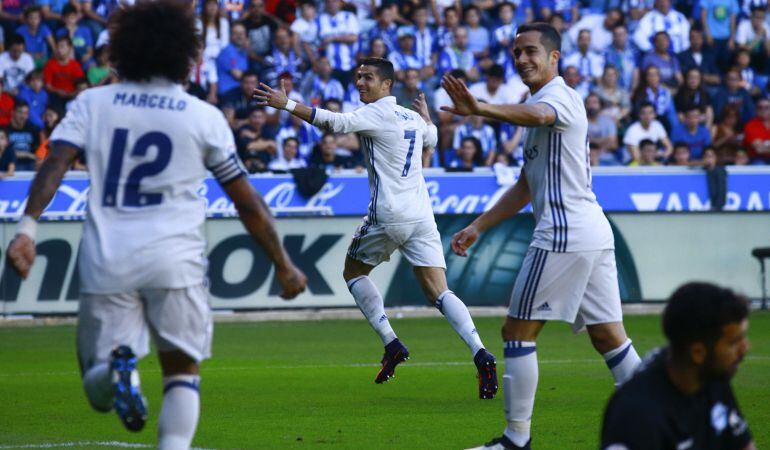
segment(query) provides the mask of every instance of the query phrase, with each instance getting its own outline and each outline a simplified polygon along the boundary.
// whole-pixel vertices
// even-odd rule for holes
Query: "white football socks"
[[[198,388],[200,381],[200,377],[196,375],[177,375],[163,378],[164,394],[163,403],[159,420],[158,446],[160,450],[188,450],[193,439],[199,417],[200,400]]]
[[[484,347],[484,346],[478,334],[472,318],[466,306],[451,290],[447,290],[439,295],[435,304],[436,308],[444,315],[449,323],[470,349],[473,357],[478,351]]]
[[[507,426],[504,433],[516,446],[523,446],[530,440],[530,428],[536,390],[538,382],[538,367],[535,342],[519,341],[506,341],[504,350],[505,358],[505,373],[503,377],[503,384],[505,411]]]
[[[359,308],[371,325],[381,338],[384,346],[395,340],[397,336],[390,325],[389,321],[384,309],[384,302],[380,293],[368,276],[363,275],[352,279],[347,282],[348,288],[353,296]]]
[[[110,365],[106,362],[96,364],[85,372],[83,376],[83,385],[88,399],[92,407],[96,410],[102,412],[108,412],[113,408],[114,394],[110,372]]]
[[[610,369],[615,380],[615,386],[619,387],[631,377],[635,371],[641,360],[636,351],[630,339],[626,339],[624,343],[615,349],[603,354],[603,356],[609,369]]]

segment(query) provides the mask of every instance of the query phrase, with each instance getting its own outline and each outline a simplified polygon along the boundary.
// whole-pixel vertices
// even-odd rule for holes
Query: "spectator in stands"
[[[25,77],[35,68],[32,56],[24,51],[24,40],[19,36],[15,36],[10,42],[9,49],[0,55],[0,74],[4,81],[4,90],[12,95],[17,95],[20,86],[24,81]]]
[[[691,106],[684,111],[684,120],[674,126],[671,135],[671,141],[686,144],[690,149],[692,158],[696,160],[700,159],[704,149],[712,144],[711,139],[711,135],[708,128],[702,124],[702,113],[700,108],[696,106]]]
[[[703,27],[705,40],[708,46],[715,49],[718,59],[719,66],[725,66],[729,61],[728,55],[735,49],[735,41],[737,17],[740,12],[740,8],[737,0],[700,0],[700,21]]]
[[[0,129],[0,180],[14,176],[16,168],[16,156],[14,151],[9,148],[8,138],[4,130],[5,129]]]
[[[19,92],[18,99],[25,102],[29,105],[29,119],[32,124],[39,128],[43,128],[44,124],[43,119],[43,114],[48,103],[48,93],[44,88],[44,84],[42,71],[36,69],[26,76],[26,83],[21,85]]]
[[[360,94],[358,90],[355,85],[355,82],[351,82],[348,86],[343,99],[343,112],[351,112],[356,110],[364,105],[360,98]]]
[[[337,147],[334,135],[330,133],[326,133],[314,150],[310,160],[310,167],[314,167],[324,169],[329,174],[336,172],[344,168],[350,168],[349,159],[337,154]]]
[[[693,68],[698,68],[701,72],[704,84],[713,91],[719,87],[722,82],[717,65],[717,60],[713,48],[704,45],[704,38],[703,33],[700,29],[693,27],[690,32],[690,48],[677,54],[678,61],[682,72],[687,73]],[[724,67],[727,63],[726,62],[720,67]]]
[[[750,96],[757,97],[760,95],[767,84],[768,79],[767,75],[758,74],[751,65],[751,56],[748,50],[741,48],[735,53],[734,62],[735,62],[734,67],[740,72],[742,80],[740,86],[748,91]]]
[[[568,32],[569,28],[568,24],[565,21],[563,16],[559,13],[553,13],[547,21],[550,25],[554,27],[562,36],[566,36]],[[561,52],[564,56],[572,53],[575,51],[575,46],[573,42],[569,39],[562,39],[562,47]]]
[[[641,158],[640,149],[640,143],[644,140],[649,140],[657,145],[661,145],[664,149],[663,157],[668,158],[674,150],[664,127],[656,118],[655,106],[649,102],[643,102],[639,108],[639,120],[631,125],[626,131],[623,141],[632,160],[636,161]]]
[[[757,115],[746,124],[744,131],[744,145],[752,164],[759,164],[764,165],[770,163],[770,101],[766,96],[757,100]]]
[[[414,35],[414,31],[412,27],[405,26],[398,29],[398,49],[389,53],[388,58],[393,65],[396,78],[399,82],[404,80],[406,70],[411,69],[415,69],[420,72],[423,68],[423,63],[414,52],[414,46],[415,42]],[[418,71],[418,78],[420,74]]]
[[[448,48],[452,46],[454,42],[454,32],[460,25],[459,10],[460,8],[458,3],[457,8],[451,7],[444,9],[443,14],[443,21],[437,30],[437,38],[438,40],[436,48],[441,49]]]
[[[687,167],[692,165],[690,148],[686,143],[682,142],[674,142],[674,151],[672,160],[668,162],[668,165],[673,166],[680,166]]]
[[[314,65],[318,54],[319,42],[318,33],[317,8],[313,0],[302,0],[300,3],[300,14],[291,25],[291,29],[295,41],[301,49],[303,58],[309,61],[311,66]]]
[[[475,98],[486,103],[498,105],[515,102],[515,98],[504,83],[504,70],[502,66],[496,64],[491,66],[486,75],[486,81],[482,81],[472,84],[469,89]]]
[[[42,12],[40,7],[36,6],[30,6],[24,10],[24,24],[16,29],[16,33],[24,38],[26,50],[30,53],[34,60],[36,68],[42,68],[48,60],[49,54],[49,50],[55,47],[52,33],[50,29],[47,25],[42,23]]]
[[[370,44],[377,38],[382,39],[386,47],[386,54],[395,51],[399,48],[397,40],[397,26],[394,21],[397,13],[388,5],[384,4],[376,8],[376,24],[366,33],[361,35],[361,40],[359,44],[362,54],[366,55],[371,53]]]
[[[301,79],[302,73],[304,71],[305,65],[302,59],[294,50],[292,46],[291,31],[285,27],[279,27],[274,31],[273,49],[271,54],[266,57],[264,62],[265,68],[264,81],[272,86],[277,86],[278,78],[281,74],[286,73],[290,74],[292,79]]]
[[[738,149],[733,160],[732,164],[735,165],[745,166],[750,164],[750,160],[746,151],[742,149]]]
[[[43,121],[44,125],[41,129],[40,136],[40,143],[38,147],[35,151],[36,161],[37,161],[35,170],[38,170],[40,166],[47,156],[50,150],[49,145],[49,139],[51,134],[60,121],[63,115],[56,109],[52,107],[46,107],[43,116]]]
[[[438,44],[438,37],[436,31],[428,25],[428,12],[426,7],[422,6],[418,6],[413,10],[412,19],[414,24],[415,54],[420,61],[423,67],[423,72],[420,76],[424,79],[432,77],[435,73],[435,69],[437,62],[437,57],[435,50]]]
[[[234,130],[238,129],[245,125],[251,113],[257,106],[257,101],[252,98],[253,91],[258,85],[258,76],[252,72],[244,72],[241,78],[240,87],[235,90],[232,90],[227,94],[220,98],[221,107],[225,116]]]
[[[87,78],[91,86],[99,86],[109,84],[116,81],[117,77],[110,64],[108,47],[104,45],[95,49],[95,63],[90,66],[87,72]],[[207,70],[211,72],[210,76],[214,83],[217,83],[216,72],[216,68],[212,66],[208,66]],[[214,84],[214,88],[212,94],[216,100],[216,84]],[[211,103],[217,103],[215,101]]]
[[[735,105],[740,112],[740,124],[742,126],[755,115],[755,109],[753,100],[747,90],[741,87],[742,82],[742,78],[739,70],[735,68],[730,68],[725,75],[725,86],[718,91],[713,100],[715,115],[721,115],[723,109],[727,104]]]
[[[694,107],[698,108],[703,114],[703,119],[707,128],[710,128],[713,123],[714,114],[711,104],[711,98],[702,83],[702,78],[700,70],[696,67],[691,67],[686,74],[684,85],[678,91],[674,99],[674,103],[680,123],[684,121],[684,112]]]
[[[656,66],[652,65],[645,68],[638,87],[633,96],[632,101],[637,112],[641,105],[648,102],[654,105],[657,118],[663,124],[666,129],[670,129],[672,118],[676,119],[672,94],[666,87],[661,84],[659,70]]]
[[[20,0],[18,1],[4,1],[0,2],[0,23],[5,32],[15,30],[19,23],[23,21],[23,10],[34,2],[31,0]]]
[[[87,26],[80,24],[81,15],[78,9],[69,2],[62,8],[62,18],[65,25],[56,31],[56,37],[65,36],[69,36],[73,45],[75,54],[74,58],[85,67],[90,62],[93,56],[93,52],[94,44],[91,31]]]
[[[524,162],[523,145],[524,127],[516,126],[506,122],[500,124],[498,135],[499,145],[498,159],[502,155],[507,159],[507,165],[516,166],[523,166]]]
[[[614,27],[612,31],[612,43],[606,51],[604,55],[606,65],[612,65],[618,72],[618,86],[626,90],[630,90],[636,85],[638,77],[638,69],[636,66],[637,56],[637,52],[628,41],[628,30],[625,25],[619,24]]]
[[[588,83],[584,83],[578,70],[575,66],[571,66],[571,65],[564,68],[562,76],[565,82],[565,84],[578,92],[583,100],[589,93],[589,87]]]
[[[498,17],[500,21],[500,25],[493,30],[492,37],[493,41],[492,46],[498,60],[501,54],[506,53],[514,40],[518,26],[514,19],[514,14],[516,6],[511,2],[506,0],[498,6]]]
[[[58,106],[61,107],[76,95],[76,90],[75,81],[85,77],[85,75],[80,64],[73,58],[73,49],[72,42],[69,35],[56,37],[56,48],[54,54],[54,58],[50,59],[46,64],[43,71],[43,75],[46,87],[49,93],[49,101]]]
[[[242,23],[234,23],[231,28],[231,43],[221,50],[216,60],[217,73],[218,77],[218,94],[221,98],[238,89],[243,75],[249,69],[248,56],[248,40],[246,28]]]
[[[0,78],[0,126],[6,126],[10,122],[15,101],[13,97],[7,93],[3,91],[3,84]]]
[[[453,147],[459,154],[463,141],[467,137],[472,136],[478,140],[481,151],[481,162],[476,165],[491,166],[494,160],[497,141],[494,129],[489,125],[485,123],[482,116],[472,115],[468,122],[456,128],[454,132],[453,141]]]
[[[22,171],[35,171],[36,161],[35,151],[39,144],[39,137],[40,129],[36,127],[29,122],[29,106],[22,100],[17,100],[14,106],[10,123],[4,128],[8,141],[10,150],[14,151],[16,158],[16,169]]]
[[[325,53],[333,70],[334,78],[340,81],[342,85],[347,85],[352,77],[350,71],[355,65],[355,45],[358,41],[358,36],[360,32],[358,19],[355,14],[341,10],[341,0],[326,0],[325,12],[319,16],[319,36],[322,41],[321,48]]]
[[[345,94],[345,90],[340,82],[332,77],[333,70],[328,58],[325,56],[320,56],[317,61],[316,66],[314,71],[306,74],[301,86],[300,90],[304,98],[308,100],[309,104],[316,107],[331,98],[342,99]]]
[[[660,156],[656,143],[648,139],[644,139],[639,144],[640,157],[629,163],[629,167],[654,166],[659,166],[660,164],[657,160]]]
[[[618,86],[618,71],[616,67],[611,65],[606,65],[602,76],[594,91],[601,101],[602,107],[601,114],[611,118],[617,124],[627,119],[631,111],[631,104],[629,92]]]
[[[439,109],[443,106],[447,106],[451,107],[454,104],[442,86],[439,87],[434,94],[434,102],[432,106],[434,107],[439,121],[438,130],[439,128],[439,151],[434,152],[434,165],[446,167],[448,161],[445,161],[445,150],[451,149],[454,133],[456,128],[469,119],[467,119]],[[467,79],[465,71],[459,70],[453,70],[450,74],[457,79],[467,84]]]
[[[711,127],[712,143],[716,150],[721,154],[730,149],[742,147],[743,143],[743,136],[740,124],[740,114],[738,109],[733,105],[728,105],[724,107],[717,123]]]
[[[458,27],[454,30],[453,37],[453,44],[447,47],[441,52],[438,62],[438,73],[439,77],[453,70],[458,69],[463,70],[470,81],[474,81],[478,80],[479,76],[476,59],[471,51],[467,49],[468,39],[468,30],[464,27]]]
[[[409,69],[405,71],[405,75],[402,83],[398,83],[392,90],[392,94],[396,99],[397,104],[406,108],[410,108],[414,100],[420,93],[420,83],[419,72],[414,69]],[[432,105],[432,93],[429,92],[425,92],[427,104]]]
[[[289,138],[296,138],[298,145],[298,157],[306,161],[310,158],[313,148],[321,139],[323,134],[320,129],[309,124],[296,116],[292,115],[289,123],[283,124],[279,130],[275,137],[277,148],[283,148],[284,141]]]
[[[739,48],[747,49],[751,54],[753,62],[757,64],[764,64],[764,61],[770,53],[770,25],[765,21],[766,13],[766,6],[752,9],[750,18],[741,20],[737,28],[735,38],[735,42]]]
[[[272,45],[273,33],[280,25],[279,21],[272,15],[266,12],[263,0],[248,0],[249,8],[242,21],[247,30],[249,51],[249,57],[250,69],[258,73],[264,69],[263,64],[264,58],[272,49]]]
[[[623,18],[622,13],[619,9],[610,9],[605,13],[595,14],[588,14],[584,16],[570,28],[568,35],[573,42],[579,41],[579,33],[583,30],[588,30],[590,34],[590,51],[603,55],[612,44],[614,38],[613,33],[614,28],[622,23]]]
[[[297,138],[289,137],[283,141],[281,157],[270,161],[268,168],[272,171],[287,171],[307,167],[306,161],[302,158],[298,156],[298,152],[299,142]]]
[[[449,164],[448,168],[467,170],[471,171],[473,168],[485,165],[484,160],[482,145],[476,137],[472,136],[465,136],[462,140],[459,146],[457,147],[456,156]],[[494,160],[494,152],[492,152],[492,157]]]
[[[604,59],[598,54],[590,50],[591,36],[590,30],[585,29],[579,31],[577,45],[577,51],[564,58],[562,66],[567,67],[572,66],[578,69],[580,76],[581,82],[580,82],[582,90],[588,91],[592,85],[596,83],[601,76],[604,68]]]
[[[642,60],[641,65],[642,71],[651,65],[657,67],[660,77],[660,82],[675,93],[683,81],[678,59],[672,56],[669,52],[670,41],[668,33],[662,31],[655,34],[654,41],[653,50],[645,54]]]
[[[671,0],[655,0],[654,9],[645,14],[639,22],[638,26],[634,34],[634,42],[639,50],[646,52],[652,50],[652,43],[654,35],[661,31],[666,31],[671,39],[672,49],[674,53],[678,53],[688,49],[690,45],[689,38],[690,24],[684,14],[671,8]]]
[[[248,116],[247,123],[240,127],[236,133],[236,142],[238,153],[247,169],[251,173],[266,171],[268,163],[276,156],[277,147],[275,141],[264,136],[263,129],[267,120],[266,112],[262,108],[257,108],[252,110]]]
[[[597,145],[603,154],[612,154],[618,149],[618,136],[617,127],[614,121],[610,118],[601,114],[601,102],[599,96],[594,93],[590,93],[585,100],[585,106],[588,122],[588,129],[587,131],[589,143],[593,143]]]
[[[465,9],[464,17],[468,36],[467,45],[467,49],[472,52],[475,59],[482,70],[488,69],[493,63],[490,57],[491,36],[488,29],[481,25],[481,17],[479,8],[473,5]]]
[[[209,65],[216,66],[216,61],[221,51],[230,44],[230,24],[226,17],[220,14],[219,0],[205,0],[201,9],[200,17],[197,21],[197,25],[203,39],[203,57]]]

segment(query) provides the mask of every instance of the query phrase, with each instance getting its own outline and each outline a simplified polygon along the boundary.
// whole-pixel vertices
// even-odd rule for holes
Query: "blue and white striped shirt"
[[[352,34],[359,35],[360,31],[357,17],[352,13],[345,11],[340,11],[333,16],[325,13],[318,18],[318,30],[320,39],[332,38]],[[327,45],[324,49],[333,69],[346,71],[352,69],[355,65],[355,57],[357,48],[357,44],[347,44],[339,42],[334,42]]]
[[[484,157],[485,159],[490,151],[495,151],[497,147],[497,138],[494,130],[489,124],[482,124],[481,128],[474,128],[471,123],[467,123],[456,128],[453,137],[453,148],[458,150],[461,146],[462,140],[467,137],[475,137],[480,141]]]
[[[421,70],[424,66],[423,62],[414,54],[406,55],[398,51],[394,51],[389,54],[388,58],[393,64],[395,71],[410,69],[414,69]]]
[[[427,28],[425,30],[421,31],[417,29],[414,30],[414,37],[415,41],[414,48],[414,55],[422,62],[422,66],[424,67],[432,65],[432,55],[436,50],[438,41],[436,33],[433,29]]]

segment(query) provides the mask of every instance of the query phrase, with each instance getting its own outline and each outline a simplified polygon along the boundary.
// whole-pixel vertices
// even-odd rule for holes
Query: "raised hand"
[[[479,106],[478,102],[470,92],[465,84],[451,75],[447,74],[442,79],[442,85],[454,103],[453,107],[442,106],[441,110],[462,116],[478,114],[479,110]]]
[[[426,99],[425,98],[425,94],[421,92],[414,100],[412,104],[412,108],[428,123],[431,123],[432,121]]]
[[[255,89],[252,93],[252,97],[258,101],[258,105],[263,106],[269,106],[278,109],[282,109],[286,106],[288,99],[284,86],[284,80],[280,79],[280,90],[274,89],[264,83],[260,83],[260,87]]]
[[[471,224],[460,231],[454,234],[451,240],[451,247],[455,254],[465,257],[467,256],[467,249],[471,247],[479,237],[479,232],[475,226]]]

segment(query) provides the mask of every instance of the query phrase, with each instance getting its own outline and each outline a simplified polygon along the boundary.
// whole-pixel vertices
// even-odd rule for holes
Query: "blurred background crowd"
[[[770,101],[767,96],[770,77],[770,23],[767,0],[622,0],[406,0],[402,1],[372,0],[203,0],[193,4],[201,33],[202,51],[186,86],[188,92],[221,108],[230,123],[242,160],[251,173],[320,166],[330,172],[346,168],[364,170],[361,149],[356,134],[326,134],[283,111],[258,107],[250,94],[260,81],[275,87],[282,82],[293,100],[334,111],[350,112],[361,106],[353,75],[359,59],[369,56],[387,58],[395,65],[397,81],[392,92],[399,104],[409,107],[420,91],[425,93],[440,134],[439,149],[424,158],[423,165],[461,171],[498,164],[514,166],[523,164],[523,131],[520,127],[473,118],[460,118],[439,109],[452,103],[439,81],[446,72],[464,80],[478,100],[494,104],[525,102],[530,93],[516,72],[511,50],[518,25],[545,20],[562,32],[560,75],[584,97],[589,126],[589,156],[592,166],[700,166],[770,164]],[[0,177],[22,170],[35,170],[48,152],[47,137],[66,112],[68,102],[83,90],[118,80],[108,61],[109,38],[105,25],[122,0],[1,0],[0,41]],[[83,169],[88,161],[79,161],[73,169]]]

